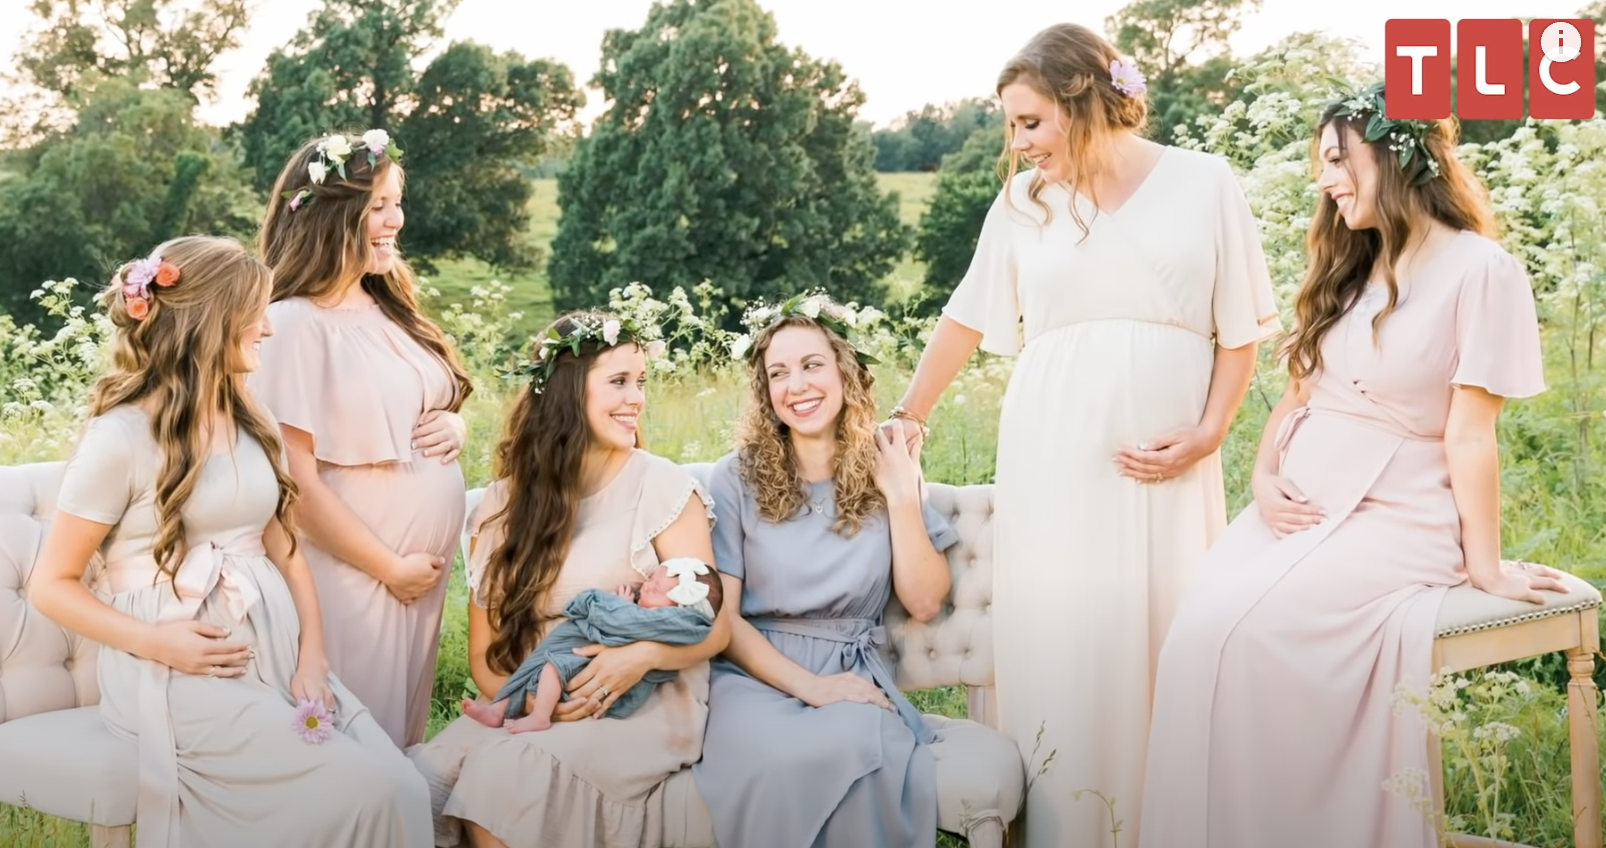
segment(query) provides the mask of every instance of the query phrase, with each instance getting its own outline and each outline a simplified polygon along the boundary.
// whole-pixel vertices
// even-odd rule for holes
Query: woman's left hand
[[[656,647],[650,642],[636,642],[621,646],[609,647],[594,644],[575,649],[575,653],[593,658],[570,682],[568,692],[573,700],[591,702],[595,707],[584,717],[601,718],[622,694],[642,680],[647,673],[655,668]]]
[[[291,695],[298,703],[303,700],[320,702],[331,712],[335,711],[337,705],[335,696],[328,682],[329,669],[326,661],[321,658],[308,656],[304,652],[290,683]]]
[[[1124,446],[1117,451],[1114,460],[1120,474],[1147,483],[1157,483],[1172,479],[1186,472],[1195,464],[1215,451],[1219,446],[1219,440],[1211,438],[1202,428],[1190,427],[1166,433],[1151,441],[1139,444],[1136,448]]]
[[[448,464],[457,459],[466,443],[467,426],[461,415],[447,410],[434,410],[424,414],[412,434],[413,448],[421,451],[425,457],[440,455],[442,464]]]
[[[907,437],[903,421],[895,420],[888,426],[880,426],[874,431],[878,450],[872,479],[885,499],[889,508],[915,501],[921,497],[922,475],[920,464],[920,450],[923,438],[919,432]]]

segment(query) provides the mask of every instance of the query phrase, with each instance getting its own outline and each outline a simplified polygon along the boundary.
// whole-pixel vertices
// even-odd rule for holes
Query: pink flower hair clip
[[[171,287],[179,281],[182,273],[177,266],[155,254],[132,263],[123,278],[123,293],[129,315],[136,321],[143,321],[150,311],[151,286]]]
[[[1110,70],[1113,87],[1130,97],[1135,97],[1144,94],[1147,89],[1145,76],[1136,66],[1125,63],[1119,58],[1111,61]]]

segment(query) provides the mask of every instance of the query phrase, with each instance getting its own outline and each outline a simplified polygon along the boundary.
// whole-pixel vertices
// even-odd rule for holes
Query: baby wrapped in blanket
[[[505,683],[493,703],[464,700],[463,712],[483,724],[516,732],[548,730],[557,703],[570,697],[565,690],[569,682],[591,659],[574,653],[574,649],[591,644],[617,646],[639,641],[652,641],[678,645],[696,644],[706,637],[723,602],[720,578],[708,565],[696,559],[682,557],[663,562],[640,587],[621,586],[612,593],[594,589],[579,593],[565,607],[566,620],[555,627]],[[615,700],[604,715],[622,719],[635,711],[648,699],[654,686],[675,678],[675,671],[653,670]],[[522,715],[528,701],[531,712]]]

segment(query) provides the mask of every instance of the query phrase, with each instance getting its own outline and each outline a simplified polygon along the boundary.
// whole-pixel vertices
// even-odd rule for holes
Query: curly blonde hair
[[[861,363],[852,344],[820,322],[797,312],[781,318],[756,332],[748,356],[751,398],[737,424],[736,445],[739,472],[745,484],[755,491],[759,516],[775,524],[793,517],[807,504],[807,485],[801,474],[787,428],[772,406],[764,357],[776,334],[789,327],[811,328],[823,334],[833,350],[843,381],[844,404],[836,426],[836,449],[833,466],[837,515],[832,531],[850,537],[860,532],[867,518],[885,507],[885,499],[873,481],[877,450],[875,433],[878,425],[873,374]]]

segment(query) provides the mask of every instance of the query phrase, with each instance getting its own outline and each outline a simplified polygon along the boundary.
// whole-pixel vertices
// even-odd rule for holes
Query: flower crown
[[[365,150],[370,167],[377,165],[380,156],[387,156],[393,161],[399,160],[404,151],[391,139],[387,131],[380,129],[371,129],[358,138],[333,133],[319,141],[316,150],[316,158],[307,165],[308,176],[312,184],[323,185],[330,170],[338,173],[342,180],[348,179],[345,169],[345,163],[353,153],[359,150]],[[312,188],[308,185],[298,190],[282,192],[281,196],[289,200],[289,210],[294,211],[315,197]]]
[[[129,264],[122,276],[122,290],[125,300],[125,307],[130,317],[136,321],[143,321],[150,312],[152,285],[164,288],[174,286],[181,279],[181,272],[177,265],[162,259],[158,254],[154,254]]]
[[[752,305],[743,315],[742,322],[749,332],[738,336],[730,344],[730,352],[733,358],[740,360],[747,358],[752,347],[753,337],[771,325],[786,317],[801,315],[820,324],[845,340],[852,347],[861,365],[868,367],[880,361],[860,347],[855,329],[859,315],[849,307],[837,303],[823,292],[798,293],[779,305],[767,305],[760,301]]]
[[[1367,143],[1377,142],[1387,137],[1389,149],[1397,152],[1401,169],[1410,177],[1413,185],[1423,185],[1440,175],[1440,165],[1426,144],[1426,136],[1438,123],[1434,121],[1389,118],[1386,113],[1383,83],[1379,82],[1356,91],[1342,83],[1335,83],[1341,93],[1329,106],[1336,106],[1333,116],[1354,120],[1367,119],[1362,136]],[[1414,176],[1410,167],[1413,161],[1419,163]]]
[[[533,361],[522,364],[514,373],[530,378],[533,393],[541,393],[555,371],[559,355],[566,350],[577,358],[582,355],[582,346],[587,343],[599,343],[607,347],[633,343],[641,347],[651,362],[661,359],[666,351],[666,345],[661,339],[661,329],[655,326],[645,325],[630,316],[604,318],[600,320],[579,317],[571,319],[572,328],[568,334],[563,336],[554,325],[539,341]]]

